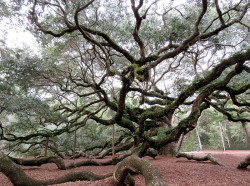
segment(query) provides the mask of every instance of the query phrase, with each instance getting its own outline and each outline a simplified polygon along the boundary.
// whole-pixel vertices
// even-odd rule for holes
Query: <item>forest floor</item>
[[[213,151],[191,152],[194,154],[201,156],[211,153],[215,158],[221,162],[224,166],[215,165],[208,161],[204,162],[199,162],[192,160],[188,160],[185,158],[179,158],[162,156],[158,156],[154,159],[147,157],[158,169],[166,183],[172,186],[235,186],[245,186],[250,185],[250,166],[245,170],[238,170],[237,167],[238,163],[246,157],[250,152],[250,150],[240,151],[233,151],[229,150],[225,152],[219,151]],[[96,174],[104,174],[112,172],[115,166],[86,166],[68,170],[59,170],[55,164],[49,163],[50,164],[45,164],[40,167],[32,167],[22,166],[23,170],[30,176],[35,179],[50,179],[62,176],[63,174],[74,171],[83,170],[87,170],[95,173]],[[57,184],[57,186],[116,186],[116,184],[113,180],[113,176],[103,180],[97,181],[85,181],[69,182],[62,184]],[[10,186],[12,185],[8,178],[0,172],[0,186]],[[140,175],[133,175],[137,186],[145,186],[144,178]],[[74,160],[64,160],[66,164],[73,162]],[[107,158],[98,161],[106,161],[112,157],[106,157]],[[75,161],[82,161],[83,159],[76,159]]]

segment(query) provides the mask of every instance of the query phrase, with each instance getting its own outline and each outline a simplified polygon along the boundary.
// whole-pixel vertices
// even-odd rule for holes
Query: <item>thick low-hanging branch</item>
[[[9,157],[11,160],[17,164],[25,166],[40,166],[47,163],[55,163],[57,165],[58,169],[65,170],[66,170],[65,164],[64,163],[62,159],[56,156],[52,156],[48,157],[44,157],[36,159],[23,159],[11,157]]]
[[[221,163],[215,158],[210,153],[206,155],[201,157],[199,156],[194,155],[185,153],[178,153],[176,156],[176,158],[184,157],[188,159],[189,160],[204,161],[210,161],[215,164],[218,165],[223,166],[223,164]]]
[[[32,186],[37,185],[35,186],[45,185],[49,185],[63,183],[72,181],[83,180],[100,180],[112,176],[112,173],[111,173],[104,175],[97,175],[91,172],[85,171],[72,172],[64,175],[64,176],[58,178],[47,180],[38,180],[31,178],[17,165],[13,162],[10,158],[0,151],[0,171],[4,174],[9,178],[13,185],[19,185]]]
[[[127,154],[117,158],[112,158],[114,159],[103,162],[99,162],[91,160],[86,160],[78,162],[74,162],[70,164],[65,168],[70,169],[82,166],[100,166],[115,165],[120,162],[124,159],[131,155],[132,154]]]

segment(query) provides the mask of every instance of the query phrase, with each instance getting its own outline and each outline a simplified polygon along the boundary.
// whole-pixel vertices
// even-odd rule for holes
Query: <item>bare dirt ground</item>
[[[239,170],[236,168],[239,162],[246,156],[250,153],[250,151],[228,151],[224,152],[220,151],[203,151],[201,152],[191,152],[200,155],[205,155],[208,153],[210,153],[221,162],[224,166],[215,165],[208,161],[204,162],[198,162],[184,158],[179,158],[162,156],[158,156],[154,159],[147,157],[158,169],[166,183],[172,186],[234,186],[245,186],[250,185],[250,166],[245,170]],[[104,174],[112,172],[115,166],[91,166],[79,167],[74,169],[68,170],[58,170],[55,164],[48,163],[39,167],[26,167],[22,166],[23,170],[30,176],[35,179],[50,179],[62,176],[64,174],[73,171],[83,170],[87,170],[95,173],[96,174]],[[103,180],[97,181],[85,181],[69,182],[62,184],[57,184],[57,186],[116,186],[116,184],[113,180],[113,177],[110,177]],[[10,186],[12,185],[8,178],[0,172],[0,186]],[[139,175],[135,175],[134,178],[137,186],[145,186],[144,178]],[[68,164],[75,160],[65,160],[65,163]],[[105,159],[97,161],[105,161],[111,158],[107,156]],[[77,161],[81,161],[84,159],[78,159]]]

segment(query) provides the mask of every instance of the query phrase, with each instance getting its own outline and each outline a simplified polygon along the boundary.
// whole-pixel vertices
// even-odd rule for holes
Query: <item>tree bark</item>
[[[246,169],[250,164],[250,153],[249,155],[245,157],[245,159],[240,162],[237,168],[240,169]]]
[[[71,181],[84,180],[98,180],[106,178],[112,176],[112,173],[111,173],[104,175],[97,175],[91,172],[86,171],[82,171],[74,172],[66,174],[63,176],[55,179],[45,180],[36,180],[31,178],[17,165],[7,156],[0,151],[0,171],[4,174],[9,178],[13,185],[24,186],[34,186],[34,185],[38,186],[43,185],[47,185],[63,183]]]
[[[163,180],[160,174],[155,166],[148,160],[139,158],[138,156],[132,155],[125,159],[121,162],[117,164],[113,173],[114,180],[118,183],[123,184],[127,183],[129,181],[131,184],[131,177],[128,175],[131,173],[139,173],[143,175],[145,179],[146,186],[167,186],[167,185]]]
[[[44,156],[47,157],[48,151],[48,149],[49,137],[46,138],[45,152]]]
[[[163,155],[174,156],[178,153],[178,142],[174,142],[176,141],[169,143],[165,145],[159,150],[159,154]]]
[[[189,160],[203,161],[207,161],[209,160],[213,163],[217,165],[223,166],[223,164],[221,163],[213,157],[210,153],[202,157],[197,156],[185,153],[178,153],[176,156],[176,158],[184,157],[188,159]]]
[[[49,156],[51,157],[46,157],[35,159],[21,159],[17,158],[9,157],[11,160],[17,164],[25,166],[41,166],[42,164],[51,163],[55,163],[59,169],[63,170],[67,170],[66,169],[65,165],[62,159],[58,157],[54,156]]]
[[[77,127],[75,127],[74,135],[74,139],[73,150],[73,160],[75,160],[76,152],[76,147],[77,133]]]

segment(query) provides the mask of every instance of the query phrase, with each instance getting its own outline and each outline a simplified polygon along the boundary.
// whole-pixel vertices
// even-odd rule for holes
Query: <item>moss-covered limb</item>
[[[224,60],[213,68],[204,78],[200,78],[196,80],[190,85],[186,87],[184,91],[179,95],[175,102],[176,105],[180,105],[181,104],[190,96],[196,91],[201,88],[207,85],[219,77],[225,69],[235,64],[241,64],[241,65],[246,61],[250,59],[250,49],[249,49],[245,52],[240,53],[236,53],[231,57],[229,58]],[[237,71],[236,74],[238,73]]]
[[[163,95],[155,91],[151,91],[149,92],[139,88],[129,88],[129,91],[133,91],[138,92],[148,97],[152,97],[156,98],[163,99],[170,101],[174,101],[175,98],[170,97],[165,94],[163,94]]]
[[[204,161],[210,161],[215,164],[218,165],[223,166],[223,164],[221,163],[215,158],[210,153],[202,157],[191,154],[183,153],[178,153],[176,156],[176,158],[184,157],[188,159],[189,160]]]
[[[150,105],[157,105],[155,104],[162,105],[167,105],[173,102],[168,100],[162,99],[164,100],[160,99],[158,99],[152,100],[147,99],[143,100],[146,101],[144,102]]]
[[[3,139],[1,140],[12,141],[27,141],[33,138],[38,137],[42,137],[46,138],[49,137],[49,138],[57,136],[62,134],[66,132],[71,132],[70,130],[83,125],[83,124],[82,120],[81,122],[73,122],[75,123],[71,125],[67,125],[67,126],[60,129],[55,130],[51,131],[47,130],[46,132],[44,131],[38,131],[35,133],[25,135],[21,136],[13,135],[15,134],[6,133],[3,135]]]
[[[10,158],[0,151],[0,171],[7,176],[14,185],[20,185],[26,186],[24,185],[30,186],[37,185],[37,180],[35,180],[27,176],[24,171],[19,167],[21,166],[16,165]]]
[[[245,65],[244,64],[243,68],[246,72],[250,73],[250,67],[249,67]]]
[[[186,99],[192,95],[198,90],[202,88],[202,94],[200,94],[201,99],[200,97],[199,99],[201,100],[212,93],[214,91],[226,86],[227,84],[231,79],[233,77],[237,74],[239,74],[243,69],[243,64],[245,61],[250,59],[250,49],[246,51],[248,52],[238,53],[229,58],[222,61],[221,63],[214,67],[214,69],[210,71],[208,75],[206,77],[197,79],[190,85],[186,87],[178,97],[178,98],[174,100],[171,104],[168,105],[163,108],[160,108],[160,107],[156,110],[150,108],[143,112],[140,116],[140,120],[147,119],[151,119],[155,117],[161,117],[168,113],[172,112],[182,104],[184,103]],[[211,84],[211,82],[218,78],[222,73],[225,69],[233,65],[237,64],[234,70],[229,73],[223,81],[216,82]],[[197,107],[200,101],[199,102],[195,101],[198,104],[196,105],[195,106],[193,101],[193,106]]]
[[[200,113],[196,111],[192,111],[189,116],[180,121],[178,125],[174,127],[167,130],[166,133],[166,137],[159,139],[150,138],[146,133],[141,134],[137,134],[150,144],[150,147],[154,148],[158,150],[159,149],[163,146],[167,144],[178,140],[181,134],[184,133],[184,135],[195,128],[195,125],[197,121],[200,114]]]
[[[139,158],[138,156],[133,155],[128,157],[121,162],[117,164],[113,173],[114,180],[118,183],[123,184],[124,184],[125,181],[128,174],[129,173],[138,173],[143,175],[145,179],[146,186],[157,186],[155,185],[161,186],[165,186],[167,185],[163,180],[160,174],[155,166],[148,160]]]
[[[54,156],[49,156],[51,157],[46,157],[35,159],[23,159],[11,157],[9,157],[11,160],[17,164],[25,166],[40,166],[47,163],[55,163],[59,169],[63,170],[67,170],[66,169],[65,165],[62,159],[58,157]]]
[[[13,162],[10,158],[0,151],[0,171],[4,174],[9,178],[13,185],[26,186],[32,186],[37,185],[35,186],[46,185],[57,184],[71,181],[84,180],[97,180],[104,179],[104,178],[112,176],[112,173],[104,175],[97,175],[91,172],[86,171],[82,171],[74,172],[66,174],[63,176],[55,179],[47,180],[36,180],[31,178],[17,165]]]
[[[222,108],[210,102],[209,104],[219,112],[227,116],[227,119],[234,122],[250,122],[250,119],[246,118],[242,118],[237,116],[236,118],[234,115],[233,115],[229,113],[229,112]]]
[[[238,95],[247,91],[248,89],[249,91],[250,85],[250,84],[244,84],[246,85],[241,85],[238,89],[234,89],[229,87],[223,87],[222,89],[229,93],[230,96],[234,104],[238,106],[250,106],[250,102],[247,101],[243,102],[238,102],[237,98],[236,100],[236,95]]]
[[[240,162],[237,167],[239,169],[246,169],[250,164],[250,154],[246,156],[245,159]]]
[[[131,155],[130,153],[117,158],[112,158],[114,159],[103,162],[99,162],[92,160],[86,160],[78,162],[74,162],[66,166],[67,169],[70,169],[82,166],[102,166],[111,165],[115,165],[127,157]]]

